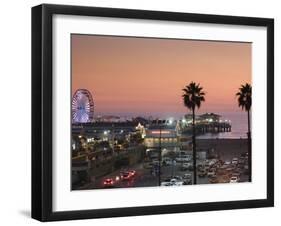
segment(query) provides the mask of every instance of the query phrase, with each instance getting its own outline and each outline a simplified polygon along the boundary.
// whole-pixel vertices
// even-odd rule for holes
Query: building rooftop
[[[150,130],[155,130],[164,129],[171,130],[175,130],[177,126],[177,121],[173,120],[175,121],[169,120],[153,120],[151,124],[149,125],[147,129]]]
[[[206,114],[201,114],[200,117],[204,118],[213,117],[217,117],[218,118],[222,116],[214,113],[204,113]]]
[[[72,124],[72,127],[82,128],[89,127],[109,128],[116,127],[136,127],[138,124],[138,122],[132,121],[129,121],[125,122],[94,122],[90,123],[76,124]]]

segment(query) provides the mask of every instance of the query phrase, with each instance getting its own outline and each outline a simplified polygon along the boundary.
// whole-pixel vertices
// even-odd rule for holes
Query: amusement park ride
[[[88,90],[84,89],[80,89],[76,90],[72,98],[72,123],[84,123],[91,122],[93,121],[94,113],[94,102],[91,94]]]

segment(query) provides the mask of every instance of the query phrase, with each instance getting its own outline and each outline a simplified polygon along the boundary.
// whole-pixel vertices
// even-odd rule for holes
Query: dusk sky
[[[233,112],[242,111],[238,107],[235,95],[240,85],[247,82],[251,83],[251,43],[243,43],[166,39],[137,38],[85,35],[72,35],[72,94],[79,88],[86,88],[92,93],[95,105],[95,115],[106,115],[141,116],[179,116],[188,112],[182,102],[182,89],[193,80],[203,86],[206,93],[205,101],[198,112]]]

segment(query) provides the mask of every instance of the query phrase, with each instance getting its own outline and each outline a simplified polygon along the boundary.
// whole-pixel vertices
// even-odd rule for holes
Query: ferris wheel
[[[93,121],[94,111],[94,102],[91,94],[88,90],[84,89],[78,89],[74,94],[72,100],[72,122],[75,123],[82,123],[91,122]]]

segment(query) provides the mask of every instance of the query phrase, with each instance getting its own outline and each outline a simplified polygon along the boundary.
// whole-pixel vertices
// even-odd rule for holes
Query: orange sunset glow
[[[72,47],[72,94],[78,89],[82,88],[87,89],[92,93],[95,105],[95,114],[132,115],[154,115],[165,116],[182,115],[188,112],[183,104],[182,95],[182,89],[192,81],[200,83],[206,93],[205,101],[200,108],[199,112],[231,112],[242,111],[238,107],[235,94],[242,83],[251,83],[251,43],[226,42],[146,38],[83,35],[72,35],[71,43]]]

